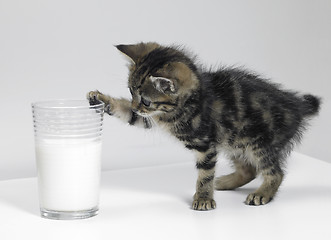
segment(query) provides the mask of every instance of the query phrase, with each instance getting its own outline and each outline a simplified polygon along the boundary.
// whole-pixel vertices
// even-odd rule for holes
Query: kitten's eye
[[[141,101],[145,106],[149,107],[151,103],[151,102],[147,100],[142,97],[141,96]]]
[[[131,94],[132,96],[133,94],[133,92],[131,88],[129,88],[129,90]]]

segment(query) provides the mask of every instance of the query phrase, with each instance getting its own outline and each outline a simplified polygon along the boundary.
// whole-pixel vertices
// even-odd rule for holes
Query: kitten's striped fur
[[[244,70],[232,68],[222,68],[215,72],[202,70],[187,53],[179,48],[161,46],[156,43],[141,43],[134,45],[118,45],[117,48],[131,59],[129,79],[129,88],[132,95],[132,100],[116,99],[96,91],[89,92],[88,97],[92,105],[95,101],[101,101],[105,103],[107,113],[115,116],[132,125],[148,128],[154,127],[153,123],[160,125],[176,137],[189,149],[196,153],[196,166],[199,172],[192,208],[196,210],[208,210],[217,207],[213,197],[214,188],[218,190],[228,190],[237,188],[253,180],[257,174],[262,174],[264,181],[260,188],[248,195],[245,203],[251,205],[259,205],[268,203],[275,195],[283,179],[283,162],[292,149],[294,143],[300,140],[307,119],[318,113],[320,102],[319,98],[311,95],[300,95],[293,92],[282,90],[279,86],[270,83],[256,75]],[[214,178],[218,151],[224,151],[233,161],[236,171],[230,175]]]

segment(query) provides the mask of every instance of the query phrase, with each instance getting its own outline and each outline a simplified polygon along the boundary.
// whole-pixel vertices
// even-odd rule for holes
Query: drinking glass
[[[102,131],[103,124],[104,104],[101,103],[91,106],[88,101],[82,100],[55,100],[32,103],[32,107],[34,128],[37,171],[40,212],[42,217],[53,219],[81,219],[91,217],[97,215],[99,210],[99,196],[101,165]]]

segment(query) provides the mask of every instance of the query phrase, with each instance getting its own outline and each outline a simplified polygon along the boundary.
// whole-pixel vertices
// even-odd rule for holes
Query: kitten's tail
[[[320,110],[321,100],[320,98],[309,94],[303,96],[303,106],[302,108],[304,117],[305,116],[312,116],[318,114],[319,110]]]

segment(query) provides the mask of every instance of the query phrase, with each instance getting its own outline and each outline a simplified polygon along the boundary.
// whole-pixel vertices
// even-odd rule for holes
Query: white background
[[[34,148],[31,109],[30,103],[39,100],[62,98],[85,98],[86,92],[96,89],[115,96],[129,96],[126,80],[127,76],[126,61],[112,45],[123,43],[135,43],[141,41],[155,41],[165,44],[179,43],[184,45],[199,55],[201,62],[208,66],[229,65],[242,65],[259,73],[275,82],[281,83],[287,88],[323,96],[323,104],[320,116],[314,120],[301,145],[297,151],[331,162],[329,145],[331,110],[330,88],[331,44],[331,0],[281,0],[199,1],[108,0],[0,0],[0,107],[1,111],[0,138],[0,179],[35,176]],[[124,168],[191,160],[192,156],[172,139],[155,131],[147,132],[127,126],[107,117],[104,128],[103,169]],[[180,159],[176,158],[178,151],[182,151],[185,157]],[[135,154],[139,148],[145,148],[144,154]]]

